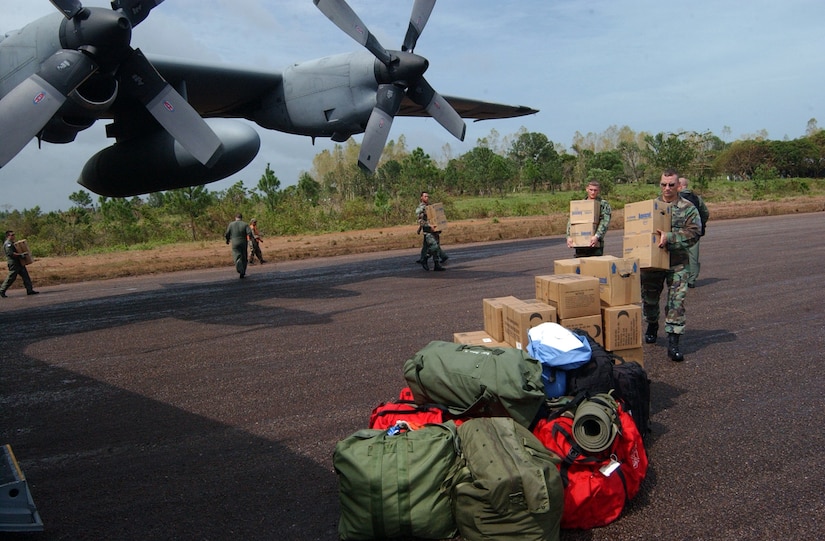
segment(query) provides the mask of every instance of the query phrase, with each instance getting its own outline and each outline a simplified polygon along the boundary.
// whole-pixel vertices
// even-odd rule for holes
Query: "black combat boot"
[[[684,360],[684,356],[683,355],[679,348],[680,335],[671,333],[668,336],[668,356],[672,361],[680,362]]]
[[[657,336],[659,325],[657,322],[649,322],[644,337],[645,343],[652,344],[657,341]]]
[[[444,271],[445,269],[441,264],[441,263],[438,259],[434,259],[434,271]]]

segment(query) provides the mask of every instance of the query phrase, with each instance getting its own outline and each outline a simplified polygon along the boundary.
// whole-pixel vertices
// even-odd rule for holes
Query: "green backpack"
[[[405,378],[417,404],[432,403],[446,405],[455,416],[509,416],[525,427],[530,427],[545,399],[541,364],[523,351],[515,348],[492,348],[439,341],[432,341],[404,363]]]
[[[563,487],[557,464],[561,462],[560,458],[545,447],[529,430],[507,418],[477,418],[465,422],[458,427],[462,453],[461,466],[454,479],[452,490],[453,510],[460,534],[467,541],[483,541],[503,539],[558,541],[564,501]]]
[[[341,510],[338,531],[341,540],[392,539],[402,537],[412,537],[428,539],[446,539],[456,535],[457,530],[450,503],[449,489],[458,466],[456,427],[452,421],[442,424],[430,424],[418,429],[400,432],[368,429],[361,430],[337,443],[332,462],[339,479],[339,498]]]

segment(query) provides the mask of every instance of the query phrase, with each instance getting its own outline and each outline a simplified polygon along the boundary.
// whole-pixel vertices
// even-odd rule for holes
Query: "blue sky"
[[[670,0],[553,0],[527,1],[439,0],[415,50],[430,60],[427,79],[440,93],[536,108],[539,114],[510,120],[469,123],[464,144],[454,139],[431,119],[396,119],[390,138],[404,134],[409,148],[421,147],[436,160],[443,158],[445,143],[456,157],[496,130],[502,140],[523,128],[545,134],[554,142],[568,148],[576,132],[598,134],[613,126],[648,132],[709,131],[732,140],[766,131],[771,140],[804,136],[809,119],[814,118],[825,128],[825,31],[825,3],[820,0]],[[360,47],[323,16],[309,0],[166,0],[134,31],[132,44],[150,55],[162,55],[280,71],[291,63],[349,51]],[[39,207],[44,211],[70,208],[69,194],[82,188],[75,181],[87,158],[112,142],[104,137],[104,122],[98,122],[67,146],[32,142],[0,172],[0,210]],[[273,132],[256,127],[262,138],[262,150],[252,164],[229,179],[208,185],[210,190],[221,190],[242,179],[248,188],[254,187],[268,162],[284,186],[295,183],[302,171],[311,171],[313,156],[334,143]],[[351,0],[352,7],[386,48],[400,48],[413,0]],[[3,15],[0,32],[10,31],[55,10],[47,0],[0,0]],[[88,0],[86,6],[109,6],[108,1]]]

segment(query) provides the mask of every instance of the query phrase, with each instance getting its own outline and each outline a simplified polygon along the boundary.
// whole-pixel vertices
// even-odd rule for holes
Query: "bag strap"
[[[400,406],[404,405],[412,407],[414,412],[423,412],[431,409],[435,409],[439,411],[443,414],[450,414],[449,408],[443,405],[434,403],[417,404],[415,401],[398,399],[388,403],[385,405],[395,404]],[[379,411],[374,414],[379,417],[387,415],[409,414],[412,410],[396,409],[387,409]]]
[[[382,483],[383,473],[384,447],[383,438],[380,444],[376,444],[370,445],[369,454],[376,457],[372,461],[374,471],[370,478],[370,485],[369,489],[370,499],[370,513],[372,521],[372,531],[376,538],[382,538],[386,537],[386,532],[384,527],[383,496],[383,487]]]
[[[565,404],[557,408],[554,408],[547,417],[547,421],[551,421],[561,416],[565,413],[576,409],[585,400],[589,397],[589,392],[585,391],[581,391]]]
[[[504,349],[497,347],[493,348],[486,346],[482,345],[464,344],[460,344],[456,349],[456,351],[475,350],[481,350],[490,352],[493,355],[500,355],[505,353]]]

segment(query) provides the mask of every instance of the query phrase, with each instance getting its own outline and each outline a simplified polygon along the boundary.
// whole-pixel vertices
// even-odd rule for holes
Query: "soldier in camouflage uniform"
[[[589,247],[575,247],[575,257],[582,257],[599,256],[603,255],[604,249],[604,237],[607,231],[611,218],[612,209],[608,202],[600,197],[600,185],[598,181],[594,180],[590,180],[586,188],[587,196],[585,199],[598,200],[600,204],[600,209],[597,227],[595,233],[591,238]],[[570,220],[568,220],[566,233],[567,239],[567,247],[574,248],[573,240],[570,235],[571,225]]]
[[[416,209],[416,215],[419,226],[418,232],[424,235],[420,257],[416,262],[422,265],[425,270],[429,271],[428,258],[432,255],[434,262],[434,271],[441,271],[446,269],[441,265],[449,258],[440,246],[440,232],[429,225],[427,215],[426,208],[429,204],[429,195],[426,191],[421,193],[420,202]]]
[[[688,270],[688,288],[694,288],[700,272],[699,247],[701,238],[705,235],[707,223],[710,216],[709,210],[701,196],[689,189],[689,180],[683,177],[679,177],[679,196],[693,203],[699,213],[702,224],[700,234],[700,239],[688,249],[689,259]]]
[[[659,325],[658,321],[660,313],[659,301],[666,282],[667,294],[665,330],[668,335],[668,357],[675,361],[683,361],[684,357],[679,347],[679,340],[685,329],[685,308],[684,303],[688,282],[688,248],[697,242],[701,229],[701,222],[698,210],[692,203],[680,197],[678,191],[678,172],[668,168],[662,175],[660,183],[661,194],[658,200],[671,204],[671,232],[658,231],[660,238],[659,247],[667,250],[670,254],[670,266],[669,270],[642,269],[640,273],[644,315],[647,322],[647,328],[644,336],[645,342],[651,344],[656,342]]]

